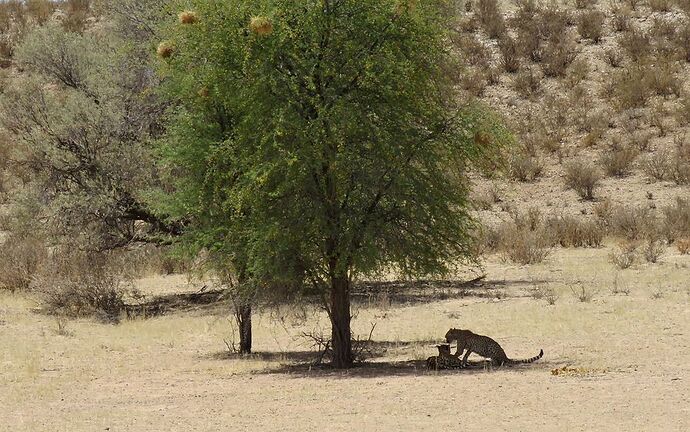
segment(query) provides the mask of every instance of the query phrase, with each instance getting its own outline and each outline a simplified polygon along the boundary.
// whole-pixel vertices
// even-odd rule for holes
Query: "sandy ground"
[[[303,316],[266,311],[255,318],[255,355],[241,359],[227,354],[223,339],[231,340],[229,320],[221,307],[187,311],[153,319],[125,321],[117,326],[98,324],[90,320],[69,321],[60,336],[56,318],[32,312],[35,302],[19,295],[0,294],[0,431],[94,431],[337,430],[387,431],[392,430],[546,430],[581,431],[602,430],[679,431],[690,430],[690,257],[676,256],[670,248],[660,265],[642,265],[617,273],[607,261],[608,249],[556,251],[545,264],[528,267],[508,266],[495,257],[486,264],[488,279],[481,289],[490,297],[469,296],[425,303],[389,304],[384,297],[357,307],[354,332],[365,335],[375,322],[374,341],[384,349],[365,366],[344,372],[291,366],[312,357],[309,344],[298,334],[327,327],[326,318],[312,311]],[[450,326],[469,328],[497,339],[512,358],[529,357],[544,349],[544,359],[532,365],[494,370],[431,372],[422,369],[422,360],[434,353],[433,342],[439,340]],[[528,295],[535,287],[552,289],[560,296],[554,306]],[[158,285],[182,289],[182,277],[158,278]],[[579,302],[572,291],[583,289],[593,292],[592,302]],[[155,278],[142,281],[142,289],[155,286]],[[567,367],[566,372],[555,376],[551,370]],[[614,284],[630,294],[613,293]]]

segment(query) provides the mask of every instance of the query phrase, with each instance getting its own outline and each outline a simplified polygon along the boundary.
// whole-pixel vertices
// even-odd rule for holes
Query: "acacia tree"
[[[508,138],[494,120],[480,108],[459,102],[451,72],[458,67],[449,47],[449,32],[454,25],[449,1],[350,0],[266,0],[257,2],[231,1],[194,1],[186,19],[167,27],[168,40],[162,42],[158,52],[165,60],[161,70],[170,97],[181,102],[171,120],[162,159],[179,181],[173,207],[191,214],[189,232],[205,247],[241,256],[248,273],[266,289],[287,281],[307,286],[320,296],[332,324],[333,366],[343,369],[352,365],[350,297],[353,277],[392,268],[407,276],[443,274],[449,266],[470,256],[473,221],[468,212],[467,171],[491,158],[498,143]]]
[[[111,25],[80,34],[67,31],[56,23],[33,29],[16,49],[16,60],[22,71],[4,90],[0,104],[0,125],[14,144],[11,153],[12,165],[27,177],[24,193],[29,202],[38,204],[40,215],[51,222],[46,224],[53,233],[62,238],[87,237],[88,248],[111,249],[127,246],[136,241],[155,242],[180,234],[181,224],[167,223],[150,211],[144,203],[142,192],[157,183],[158,179],[148,143],[162,132],[161,117],[165,109],[152,90],[159,84],[147,61],[142,61],[141,54],[150,52],[139,47],[147,42],[145,36],[133,41],[128,33],[117,27],[119,20],[110,16]]]

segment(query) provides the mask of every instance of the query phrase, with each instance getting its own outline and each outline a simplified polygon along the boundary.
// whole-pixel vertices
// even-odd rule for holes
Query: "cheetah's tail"
[[[532,363],[538,360],[543,357],[543,350],[540,350],[540,352],[538,355],[528,359],[514,360],[510,359],[510,363],[516,364],[523,363]]]

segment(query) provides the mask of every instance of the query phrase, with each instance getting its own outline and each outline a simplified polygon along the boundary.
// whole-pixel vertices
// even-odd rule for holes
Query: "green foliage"
[[[396,268],[408,275],[443,273],[452,262],[472,255],[470,232],[474,224],[468,209],[466,174],[471,166],[489,166],[498,143],[509,139],[493,117],[479,106],[459,106],[451,78],[444,72],[456,66],[447,45],[450,24],[446,1],[404,2],[385,0],[299,2],[272,0],[249,3],[237,0],[181,2],[180,10],[192,9],[199,19],[192,24],[171,23],[164,38],[175,47],[171,56],[160,63],[168,97],[177,103],[170,116],[168,134],[162,147],[163,167],[175,183],[175,192],[161,205],[161,211],[189,221],[187,235],[190,245],[216,252],[272,288],[279,282],[310,285],[322,294],[331,293],[331,318],[346,301],[347,333],[349,345],[349,281],[352,276]],[[336,296],[345,280],[345,297]],[[351,361],[345,354],[341,367]]]
[[[30,32],[17,50],[16,58],[26,73],[11,82],[0,103],[0,121],[14,142],[18,165],[30,174],[25,193],[41,203],[39,216],[51,221],[46,225],[55,235],[68,237],[82,236],[95,248],[110,248],[123,245],[146,236],[147,228],[160,223],[141,204],[140,192],[150,186],[155,179],[152,160],[145,142],[159,131],[162,108],[149,89],[156,84],[146,66],[128,62],[126,45],[114,35],[67,33],[58,25],[47,25]]]

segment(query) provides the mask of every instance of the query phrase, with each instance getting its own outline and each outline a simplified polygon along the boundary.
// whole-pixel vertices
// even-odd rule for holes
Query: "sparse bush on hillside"
[[[618,43],[632,60],[637,63],[650,56],[653,50],[651,39],[650,35],[644,31],[636,27],[630,27],[630,29],[623,34],[618,40]]]
[[[572,15],[568,9],[564,7],[560,7],[557,3],[553,2],[538,10],[538,17],[540,25],[540,30],[542,37],[551,42],[557,41],[567,35],[568,27],[572,23],[573,19]]]
[[[567,84],[572,88],[577,86],[587,79],[590,69],[589,63],[585,57],[578,59],[574,60],[569,67],[567,73]]]
[[[690,238],[690,199],[677,198],[675,204],[665,207],[663,210],[664,217],[661,226],[661,230],[669,243],[672,243],[680,238]]]
[[[498,45],[501,53],[501,64],[504,70],[508,73],[513,73],[519,71],[520,65],[518,47],[515,40],[508,35],[504,35],[500,40]]]
[[[626,31],[630,28],[631,17],[631,13],[629,8],[613,4],[611,7],[610,12],[612,17],[611,20],[611,25],[613,29],[617,32],[621,32]]]
[[[536,180],[542,175],[543,165],[539,158],[526,152],[519,152],[512,157],[509,163],[509,172],[512,179],[522,182],[531,182]]]
[[[564,247],[601,247],[605,233],[604,227],[599,223],[589,220],[581,220],[572,216],[561,216],[547,219],[546,224],[548,230],[554,241]]]
[[[44,25],[52,16],[54,12],[56,7],[55,2],[48,0],[29,0],[25,1],[27,14],[39,25]]]
[[[670,59],[660,57],[653,66],[647,66],[644,70],[648,78],[643,82],[648,82],[651,87],[657,95],[664,96],[669,96],[671,95],[680,96],[682,87],[682,82],[678,79],[679,68],[676,62]]]
[[[513,76],[513,89],[523,98],[530,99],[538,95],[541,89],[541,78],[538,72],[532,67],[526,67]]]
[[[605,18],[605,14],[603,12],[596,10],[589,10],[581,13],[579,19],[577,29],[582,38],[590,39],[593,43],[597,44],[600,42],[603,35],[603,26]]]
[[[500,232],[501,239],[499,248],[506,259],[514,263],[525,265],[541,263],[547,257],[550,252],[550,247],[549,242],[544,233],[540,230],[521,229],[513,224],[509,226],[504,226]]]
[[[641,251],[643,256],[647,262],[652,263],[657,263],[659,259],[663,254],[665,250],[665,245],[662,240],[658,239],[650,238],[646,239],[642,246]]]
[[[590,163],[577,159],[565,165],[565,176],[566,186],[574,190],[585,200],[593,200],[595,190],[598,186],[601,179],[601,175],[597,168]]]
[[[678,251],[681,255],[686,255],[690,254],[690,237],[679,239],[675,240],[675,245]]]
[[[678,51],[678,56],[683,60],[690,63],[690,16],[676,33],[675,42],[676,48]]]
[[[66,31],[77,33],[81,33],[85,30],[88,20],[91,16],[92,0],[67,0],[65,9],[66,15],[62,22],[62,24]]]
[[[648,235],[649,233],[654,232],[657,221],[653,212],[648,207],[639,207],[633,208],[618,206],[613,213],[610,222],[610,232],[614,235],[633,241],[641,239]]]
[[[608,176],[624,177],[631,173],[632,165],[638,154],[638,150],[633,147],[629,146],[623,146],[625,147],[615,148],[603,153],[599,161],[605,172]]]
[[[657,12],[667,12],[671,10],[672,6],[672,0],[648,0],[648,3],[652,11]]]
[[[636,254],[637,244],[633,242],[626,242],[619,244],[618,248],[610,253],[609,258],[612,263],[618,268],[622,270],[630,268],[634,263],[636,259]]]
[[[478,0],[477,3],[476,13],[483,29],[491,39],[497,39],[506,33],[506,25],[497,0]]]
[[[680,125],[685,126],[690,124],[690,92],[686,92],[679,100],[679,103],[675,113],[676,120]]]
[[[590,9],[595,7],[598,2],[598,0],[574,0],[574,4],[577,9]]]
[[[671,155],[667,150],[660,149],[646,157],[642,162],[641,166],[646,175],[651,179],[658,181],[662,181],[668,179],[671,171]]]
[[[485,45],[479,41],[475,34],[463,34],[454,39],[455,44],[462,54],[467,63],[473,66],[478,66],[484,68],[488,68],[491,60],[491,54]]]
[[[639,64],[635,63],[624,68],[619,72],[613,74],[611,83],[613,95],[620,109],[638,108],[643,107],[651,96],[654,86],[652,82],[653,76],[649,73],[647,68]]]
[[[577,55],[576,48],[576,44],[571,40],[567,38],[563,38],[549,43],[544,49],[542,59],[542,67],[545,75],[551,77],[561,77],[565,76],[567,70]]]

